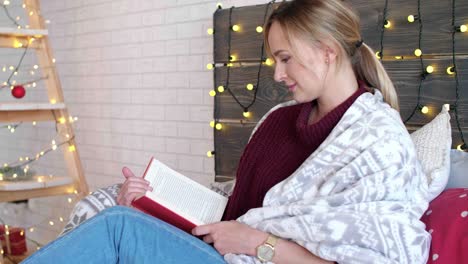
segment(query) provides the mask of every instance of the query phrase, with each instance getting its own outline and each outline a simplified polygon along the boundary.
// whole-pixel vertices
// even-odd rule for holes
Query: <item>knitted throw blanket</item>
[[[425,230],[425,226],[419,219],[428,207],[427,188],[427,181],[417,158],[413,143],[397,112],[384,103],[380,92],[376,89],[374,94],[366,93],[360,96],[348,110],[329,136],[321,145],[292,175],[269,190],[264,199],[263,207],[252,209],[237,220],[255,228],[295,242],[321,258],[342,263],[426,263],[429,251],[430,236]],[[261,263],[254,257],[243,255],[225,254],[225,260],[229,263]],[[269,113],[280,107],[294,103],[288,102],[272,109]]]

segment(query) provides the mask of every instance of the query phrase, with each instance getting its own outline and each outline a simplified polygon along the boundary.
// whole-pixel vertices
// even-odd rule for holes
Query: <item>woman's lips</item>
[[[298,84],[291,84],[293,85],[288,85],[289,91],[292,92],[296,89],[296,85]]]

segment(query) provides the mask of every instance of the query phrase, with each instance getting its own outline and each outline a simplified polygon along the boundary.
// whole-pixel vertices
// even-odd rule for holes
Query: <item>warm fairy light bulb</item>
[[[258,33],[262,33],[263,31],[263,27],[262,26],[258,26],[257,25],[256,30]]]
[[[64,221],[63,217],[59,217],[59,221],[62,222]]]
[[[224,86],[221,85],[217,87],[218,92],[222,93],[222,92],[226,91],[225,90]]]
[[[246,89],[250,91],[254,89],[254,85],[250,83],[246,85]]]
[[[210,63],[206,65],[206,68],[209,70],[213,69],[215,67],[213,63]]]
[[[217,130],[221,130],[223,127],[224,126],[220,123],[217,123],[215,126],[215,127]]]
[[[232,61],[236,61],[237,57],[237,56],[233,54],[234,55],[230,55],[229,60]]]
[[[56,63],[56,59],[54,57],[52,60],[52,63]]]
[[[222,4],[220,3],[218,3],[216,4],[217,8],[221,9],[222,8]]]
[[[14,133],[15,132],[15,128],[13,126],[10,130],[11,133]]]
[[[207,32],[209,35],[213,35],[214,33],[214,29],[213,28],[209,28],[208,27]]]
[[[243,116],[247,118],[251,116],[251,113],[248,111],[244,111],[243,114]]]
[[[54,224],[54,222],[53,221],[49,221],[49,225],[53,226]]]
[[[4,167],[8,167],[8,164],[6,163],[3,164]]]
[[[392,24],[389,20],[385,20],[384,25],[385,28],[390,28]]]
[[[52,104],[56,104],[57,100],[56,102],[56,99],[50,99],[50,103]]]
[[[60,117],[58,121],[60,124],[65,124],[66,122],[66,118],[64,117]]]
[[[52,145],[52,150],[56,150],[57,149],[57,145]]]
[[[417,50],[416,48],[414,52],[415,56],[420,57],[422,54],[422,50],[418,48]]]
[[[13,174],[13,177],[14,179],[17,178],[18,175],[16,174],[17,173]]]
[[[210,127],[214,128],[215,126],[215,121],[211,121],[210,123]]]
[[[19,48],[23,47],[23,43],[18,40],[15,39],[13,45],[14,48]]]
[[[431,65],[428,65],[426,68],[426,73],[430,73],[428,74],[433,73],[434,69],[435,68]]]
[[[468,29],[467,25],[460,25],[460,26],[456,28],[458,32],[462,32],[463,33],[468,31]]]
[[[40,154],[40,156],[43,156],[45,154],[44,151],[41,151]]]
[[[37,122],[35,121],[33,121],[32,124],[34,126],[36,126]]]
[[[72,152],[76,151],[76,149],[74,145],[70,145],[68,148],[69,153],[70,152]]]
[[[400,60],[401,60],[405,57],[401,56],[395,56],[395,59]]]
[[[5,66],[3,66],[2,71],[5,72],[7,71],[5,70],[7,70]]]
[[[214,153],[214,151],[208,151],[207,153],[207,157],[213,157]]]
[[[450,75],[451,75],[455,74],[455,70],[454,66],[451,66],[447,67],[447,68],[446,72]]]
[[[68,197],[70,198],[67,199],[68,203],[72,203],[72,198]]]
[[[215,90],[211,90],[209,93],[210,96],[212,97],[216,96],[216,91]]]
[[[462,143],[463,144],[460,144],[455,148],[460,151],[465,151],[466,149],[466,144]]]
[[[30,227],[29,230],[30,232],[34,232],[35,231],[34,227]]]
[[[413,15],[409,15],[407,18],[408,22],[413,23],[416,19],[417,18]]]
[[[231,27],[231,28],[234,32],[238,32],[240,30],[240,26],[236,24]]]
[[[10,3],[10,1],[6,0],[4,2],[3,0],[3,5],[9,5]]]
[[[38,65],[34,65],[33,67],[34,69],[38,69]]]
[[[375,54],[378,59],[381,59],[382,57],[382,53],[379,51],[378,50]]]
[[[421,111],[423,114],[427,114],[429,112],[429,108],[427,106],[423,106],[421,109]]]
[[[268,58],[265,60],[265,64],[269,66],[271,66],[274,62],[272,59]]]

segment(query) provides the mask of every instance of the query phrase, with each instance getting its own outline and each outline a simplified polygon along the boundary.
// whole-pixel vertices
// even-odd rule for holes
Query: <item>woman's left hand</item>
[[[192,234],[198,236],[203,236],[203,240],[207,243],[212,243],[216,250],[222,255],[229,253],[252,255],[256,255],[256,247],[265,241],[268,235],[268,234],[233,220],[231,221],[224,221],[212,224],[204,225],[196,227],[192,230]]]

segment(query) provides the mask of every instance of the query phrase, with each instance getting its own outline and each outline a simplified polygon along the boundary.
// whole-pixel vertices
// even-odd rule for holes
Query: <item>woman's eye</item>
[[[281,59],[281,62],[286,63],[289,61],[289,58],[285,58]]]

